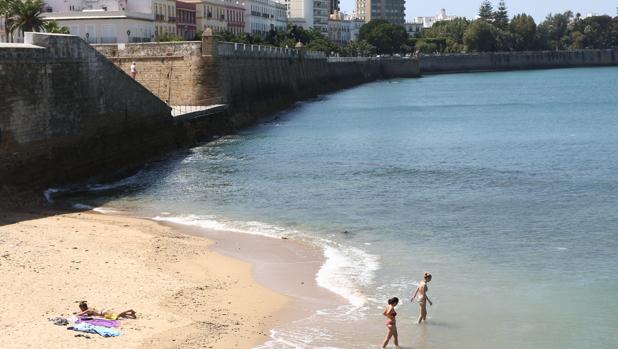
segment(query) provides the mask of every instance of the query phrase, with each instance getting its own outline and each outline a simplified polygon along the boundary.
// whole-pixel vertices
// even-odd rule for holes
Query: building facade
[[[157,34],[155,24],[155,9],[154,0],[46,0],[42,17],[46,20],[55,20],[62,26],[69,28],[70,33],[81,37],[91,43],[113,43],[144,42],[151,41]]]
[[[170,35],[176,35],[176,0],[152,0],[152,11],[155,17],[155,37],[165,36]],[[132,1],[126,0],[130,2]]]
[[[401,25],[405,25],[405,0],[356,0],[355,17],[366,22],[373,20],[385,20],[391,23]]]
[[[328,0],[284,0],[288,10],[288,22],[292,25],[296,25],[301,26],[306,29],[314,28],[325,34],[328,34],[329,5],[330,7]]]
[[[114,43],[147,42],[152,41],[155,35],[155,31],[153,17],[151,13],[146,14],[133,12],[123,11],[86,10],[79,12],[58,12],[42,13],[43,20],[55,20],[60,26],[64,26],[68,28],[71,34],[81,37],[89,43]]]
[[[271,30],[285,30],[287,26],[287,8],[285,4],[270,0],[249,0],[245,2],[246,9],[245,26],[245,32],[257,36],[264,37]]]
[[[409,36],[414,37],[419,36],[422,31],[423,27],[422,23],[411,22],[413,23],[405,23],[404,27]]]
[[[226,15],[225,19],[227,23],[227,31],[238,35],[245,32],[245,25],[246,12],[245,5],[238,1],[224,0],[224,6],[226,10]]]
[[[448,21],[453,20],[457,18],[457,16],[451,16],[447,15],[446,10],[442,8],[436,16],[418,17],[414,18],[416,23],[421,23],[424,29],[425,28],[430,28],[432,27],[434,23],[441,21]]]
[[[221,32],[227,30],[227,24],[225,20],[225,7],[222,2],[218,3],[217,2],[197,1],[196,3],[196,26],[198,32],[203,31],[209,28],[213,30],[213,32]]]
[[[187,41],[194,40],[196,37],[197,32],[196,21],[196,5],[193,3],[189,3],[178,1],[176,1],[176,34],[180,37]]]
[[[349,16],[343,15],[337,11],[335,13],[330,15],[328,27],[328,36],[331,41],[341,46],[345,46],[351,41],[357,40],[359,35],[360,29],[365,23],[364,21],[358,19],[354,19]]]

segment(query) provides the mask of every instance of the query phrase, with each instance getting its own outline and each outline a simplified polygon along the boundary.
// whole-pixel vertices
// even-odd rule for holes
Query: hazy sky
[[[590,13],[616,15],[616,8],[618,5],[618,0],[505,0],[511,17],[515,14],[524,12],[533,16],[537,21],[541,20],[549,13],[560,13],[566,10],[571,10],[575,13],[579,12],[583,15]],[[473,18],[477,15],[478,9],[482,0],[406,0],[406,18],[409,20],[417,16],[433,16],[442,8],[446,9],[448,14]],[[355,0],[341,0],[341,10],[350,14],[354,8]],[[496,7],[499,0],[493,0],[492,2]]]

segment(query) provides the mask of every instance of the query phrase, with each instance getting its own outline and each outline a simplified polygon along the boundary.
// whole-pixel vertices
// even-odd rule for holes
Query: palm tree
[[[64,26],[60,26],[55,20],[51,20],[44,23],[43,27],[44,31],[48,33],[65,34],[70,34],[70,32],[68,28]]]
[[[26,32],[35,31],[37,32],[44,28],[44,22],[41,14],[43,10],[44,2],[41,0],[24,0],[26,1],[15,0],[12,4],[12,13],[13,11],[12,22],[10,27],[10,31],[20,30],[22,33]]]

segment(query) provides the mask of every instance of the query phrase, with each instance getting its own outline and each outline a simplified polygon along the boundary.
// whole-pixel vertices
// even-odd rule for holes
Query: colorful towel
[[[120,321],[97,318],[91,319],[81,319],[81,318],[76,321],[76,323],[86,323],[90,324],[94,326],[100,326],[112,328],[116,328],[120,326]]]
[[[114,337],[122,335],[120,331],[116,329],[99,326],[95,326],[88,323],[81,322],[75,325],[66,329],[83,332],[98,334],[104,337]]]

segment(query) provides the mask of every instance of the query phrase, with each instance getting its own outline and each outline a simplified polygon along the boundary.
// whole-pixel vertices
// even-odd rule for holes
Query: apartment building
[[[349,16],[344,15],[337,11],[330,15],[328,26],[328,36],[330,40],[341,46],[345,46],[351,41],[357,41],[361,26],[365,24],[364,20],[354,19]]]
[[[356,9],[355,7],[356,18],[368,22],[372,20],[385,20],[391,23],[401,25],[405,25],[405,0],[356,0]]]
[[[142,42],[151,41],[156,34],[152,2],[151,0],[133,0],[129,3],[125,0],[47,0],[42,17],[46,20],[55,20],[62,26],[69,28],[70,33],[81,37],[91,43],[113,43]]]
[[[155,28],[155,36],[171,35],[175,35],[177,30],[176,27],[176,0],[152,0],[152,7],[155,18],[154,24]],[[130,0],[131,3],[136,0]]]
[[[180,37],[187,41],[194,40],[196,36],[197,32],[196,19],[196,5],[193,3],[189,3],[180,1],[176,1],[176,34]]]
[[[290,25],[296,25],[301,26],[306,29],[315,28],[326,34],[328,31],[329,7],[330,6],[328,0],[285,0],[285,3],[288,9],[288,21]]]
[[[287,8],[285,4],[270,0],[249,0],[245,2],[246,9],[245,26],[245,32],[250,34],[264,37],[270,30],[285,30],[287,26]]]
[[[226,12],[227,30],[237,35],[245,32],[246,22],[246,10],[245,5],[242,1],[224,0]]]

